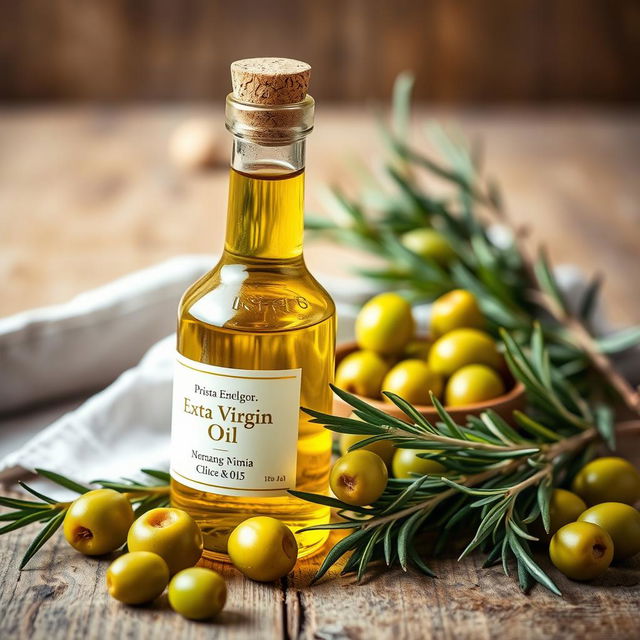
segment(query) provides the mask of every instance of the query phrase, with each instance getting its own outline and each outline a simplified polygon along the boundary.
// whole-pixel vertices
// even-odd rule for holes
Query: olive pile
[[[136,519],[128,496],[111,489],[98,489],[83,494],[71,504],[64,519],[63,530],[65,538],[74,548],[86,555],[103,555],[117,550],[126,543],[129,551],[113,560],[106,573],[107,588],[112,597],[126,604],[134,605],[152,602],[168,588],[168,601],[174,610],[189,619],[200,620],[214,617],[223,609],[228,594],[223,576],[210,569],[196,566],[202,555],[203,541],[201,530],[189,514],[179,509],[164,507],[150,510]],[[228,553],[235,566],[248,577],[260,581],[273,581],[289,573],[297,562],[298,548],[294,535],[288,527],[278,520],[267,517],[254,517],[240,523],[229,536]]]
[[[602,574],[614,560],[623,560],[640,553],[640,512],[632,505],[640,499],[640,473],[625,459],[614,457],[605,457],[594,460],[581,469],[572,482],[572,491],[554,488],[550,502],[550,535],[546,534],[540,524],[537,533],[540,539],[550,540],[549,553],[553,564],[568,577],[577,580],[589,580]],[[358,506],[370,505],[380,498],[387,484],[389,463],[395,478],[413,478],[417,476],[434,474],[442,475],[447,469],[435,460],[422,458],[417,455],[431,452],[406,449],[394,449],[388,441],[380,441],[349,452],[348,448],[369,436],[343,434],[340,443],[343,454],[333,466],[330,477],[330,486],[336,497],[347,504]]]
[[[358,350],[347,355],[340,363],[336,372],[336,385],[344,390],[373,399],[380,399],[382,391],[391,391],[414,405],[431,405],[430,392],[451,408],[489,400],[503,394],[505,389],[500,373],[505,367],[494,339],[484,331],[485,321],[473,294],[465,290],[454,290],[442,296],[433,303],[429,339],[416,337],[414,321],[409,303],[396,293],[384,293],[375,297],[364,305],[357,318],[355,328]]]
[[[589,580],[601,575],[609,566],[613,560],[623,560],[640,553],[640,512],[633,506],[640,498],[640,473],[630,462],[618,457],[603,457],[594,460],[583,467],[574,478],[570,491],[555,488],[550,501],[550,532],[553,536],[549,548],[550,557],[554,565],[567,576],[575,580]]]

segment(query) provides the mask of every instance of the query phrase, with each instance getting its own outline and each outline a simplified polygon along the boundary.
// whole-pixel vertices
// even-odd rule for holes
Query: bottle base
[[[318,537],[317,542],[300,547],[299,546],[298,560],[315,556],[325,548],[330,532],[329,530],[325,531],[319,531],[315,532],[324,534]],[[231,564],[231,560],[228,554],[204,548],[202,558],[209,561]]]
[[[226,552],[228,537],[238,524],[247,519],[256,516],[267,516],[278,519],[290,528],[294,534],[298,545],[298,558],[304,558],[320,551],[326,542],[330,532],[326,530],[309,530],[298,533],[302,529],[330,523],[330,510],[328,506],[306,503],[299,499],[290,496],[260,500],[230,497],[196,492],[173,479],[171,479],[171,505],[190,514],[198,524],[202,532],[204,540],[204,548],[203,557],[214,561],[230,562]]]

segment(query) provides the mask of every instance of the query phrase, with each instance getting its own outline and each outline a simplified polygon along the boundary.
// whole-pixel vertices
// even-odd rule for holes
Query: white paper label
[[[177,481],[196,490],[231,496],[278,496],[295,487],[301,376],[301,369],[281,370],[242,370],[209,365],[194,361],[178,354],[174,376],[171,448],[171,475]]]

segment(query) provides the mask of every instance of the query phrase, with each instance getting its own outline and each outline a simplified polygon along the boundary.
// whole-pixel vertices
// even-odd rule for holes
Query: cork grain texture
[[[236,61],[231,64],[231,72],[234,97],[240,101],[251,104],[262,105],[282,105],[299,103],[305,99],[309,85],[311,67],[307,63],[287,58],[254,58]]]

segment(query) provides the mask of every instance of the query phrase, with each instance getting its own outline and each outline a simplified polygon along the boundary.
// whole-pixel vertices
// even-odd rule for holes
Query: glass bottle
[[[331,410],[335,341],[335,307],[329,295],[308,272],[302,255],[305,140],[313,125],[314,100],[304,92],[292,97],[291,81],[278,77],[268,82],[274,63],[282,77],[282,59],[260,59],[258,68],[253,61],[240,61],[240,70],[265,75],[272,94],[265,105],[263,96],[235,91],[227,97],[226,124],[233,137],[225,247],[219,263],[186,291],[180,303],[177,339],[177,360],[174,387],[171,456],[171,504],[192,514],[204,533],[206,557],[225,559],[227,538],[237,524],[251,516],[264,515],[280,519],[296,533],[300,557],[317,551],[328,537],[324,530],[297,534],[297,529],[328,522],[329,508],[300,501],[287,493],[287,489],[315,492],[327,491],[332,436],[323,426],[312,424],[300,406],[326,412]],[[309,69],[307,65],[285,61],[297,85],[301,65]]]

